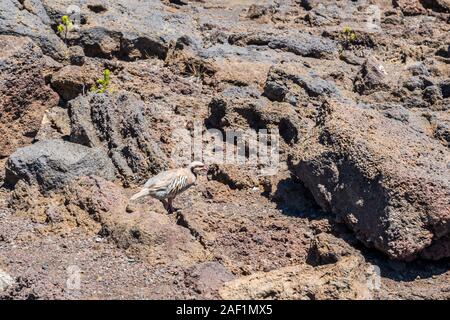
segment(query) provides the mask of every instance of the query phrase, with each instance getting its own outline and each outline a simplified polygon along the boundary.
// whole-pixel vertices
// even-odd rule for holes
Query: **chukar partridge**
[[[148,195],[161,201],[168,212],[173,212],[173,201],[176,196],[195,184],[198,173],[202,171],[207,172],[207,167],[201,162],[195,161],[185,168],[174,169],[162,172],[150,178],[144,185],[140,192],[133,195],[129,200],[135,200]]]

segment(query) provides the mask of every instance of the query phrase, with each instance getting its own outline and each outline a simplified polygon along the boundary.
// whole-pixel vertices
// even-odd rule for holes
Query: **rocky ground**
[[[450,299],[450,4],[449,0],[265,1],[115,0],[4,0],[0,2],[0,258],[0,298],[5,299],[354,299]],[[276,168],[269,175],[266,164],[251,158],[252,144],[244,145],[244,163],[219,163],[206,158],[211,170],[175,200],[175,213],[168,214],[159,201],[147,197],[131,204],[128,199],[152,174],[190,162],[173,155],[184,145],[174,131],[189,139],[200,129],[207,145],[215,139],[206,133],[241,132],[247,139],[262,128],[279,132]],[[90,92],[105,69],[110,70],[110,84],[105,92]],[[57,31],[61,17],[68,13],[74,25],[68,33]],[[230,140],[223,143],[231,149],[237,141]]]

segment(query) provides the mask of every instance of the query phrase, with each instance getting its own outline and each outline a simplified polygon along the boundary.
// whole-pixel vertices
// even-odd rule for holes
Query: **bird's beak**
[[[209,168],[207,165],[204,165],[202,169],[202,172],[203,170],[206,174],[208,172]]]

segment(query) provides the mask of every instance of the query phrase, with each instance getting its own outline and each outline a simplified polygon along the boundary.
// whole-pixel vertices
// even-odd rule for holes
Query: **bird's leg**
[[[173,213],[174,210],[173,205],[173,198],[168,198],[168,209],[169,213]]]
[[[159,200],[161,201],[164,207],[164,209],[168,211],[169,210],[168,207],[168,202],[164,199]]]

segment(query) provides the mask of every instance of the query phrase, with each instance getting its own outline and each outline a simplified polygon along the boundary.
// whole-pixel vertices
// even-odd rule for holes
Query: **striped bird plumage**
[[[170,211],[172,210],[172,202],[175,197],[193,185],[194,185],[197,179],[197,170],[202,170],[206,168],[201,162],[193,162],[187,168],[175,169],[162,172],[148,180],[144,185],[141,191],[131,197],[131,200],[137,200],[137,199],[148,195],[154,198],[161,200],[166,208]]]

